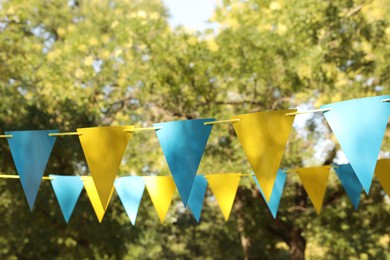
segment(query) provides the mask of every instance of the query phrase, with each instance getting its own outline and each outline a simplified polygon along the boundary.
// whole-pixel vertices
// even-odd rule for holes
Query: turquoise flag
[[[19,175],[20,179],[30,210],[32,211],[38,191],[44,171],[46,167],[49,158],[56,139],[56,137],[49,137],[48,133],[58,133],[58,130],[35,130],[33,131],[6,131],[5,135],[12,135],[13,137],[7,139],[16,168]]]
[[[284,188],[286,180],[287,175],[280,170],[278,170],[273,188],[269,202],[266,200],[262,190],[256,177],[254,176],[253,180],[254,179],[259,190],[271,213],[274,219],[275,218],[276,218],[280,202]]]
[[[197,175],[194,182],[189,198],[188,202],[188,206],[192,214],[198,223],[199,223],[204,199],[207,187],[207,182],[206,178],[202,175]]]
[[[362,186],[360,182],[350,164],[336,165],[338,164],[336,164],[334,169],[339,179],[355,209],[356,210],[357,210],[360,202],[360,198],[362,191]]]
[[[154,124],[154,127],[161,127],[156,133],[167,162],[184,205],[186,207],[188,200],[196,174],[213,125],[204,125],[205,122],[215,121],[214,117],[206,119],[200,119],[177,121],[158,123]]]
[[[114,185],[118,195],[132,224],[135,225],[137,215],[140,204],[145,188],[145,184],[142,176],[127,176],[125,177],[121,177],[115,180]]]
[[[376,164],[390,113],[390,103],[381,101],[390,97],[389,95],[350,100],[321,106],[322,109],[332,109],[323,113],[350,163],[359,180],[368,195],[370,188]]]
[[[73,211],[76,204],[83,189],[83,183],[80,176],[70,176],[50,175],[51,179],[52,177],[51,183],[55,194],[59,204],[65,220],[67,224],[68,223]]]

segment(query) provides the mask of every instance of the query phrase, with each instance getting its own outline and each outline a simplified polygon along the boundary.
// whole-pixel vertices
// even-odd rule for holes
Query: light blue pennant
[[[188,206],[191,211],[192,214],[198,223],[199,223],[205,195],[207,187],[207,182],[206,178],[202,175],[197,175],[194,182],[189,198],[188,202]]]
[[[254,179],[259,190],[271,213],[274,218],[276,218],[280,202],[284,188],[286,180],[287,174],[282,172],[279,168],[277,173],[275,181],[269,202],[266,200],[262,190],[256,177],[254,176],[253,180]]]
[[[390,98],[390,94],[386,96],[380,96],[351,100],[320,106],[324,109],[332,109],[323,113],[350,163],[359,180],[368,195],[370,188],[376,164],[390,113],[390,103],[381,101]]]
[[[339,179],[355,209],[356,210],[357,210],[360,202],[360,198],[362,191],[362,186],[360,182],[350,164],[336,165],[338,164],[336,164],[334,169]]]
[[[58,130],[35,130],[33,131],[6,131],[5,135],[12,135],[13,137],[7,139],[16,168],[19,175],[20,179],[30,210],[32,211],[36,198],[43,174],[56,139],[56,137],[49,137],[48,133],[58,133]]]
[[[145,188],[145,184],[142,176],[127,176],[125,177],[121,177],[115,180],[114,185],[118,195],[132,224],[135,225],[137,215],[140,204]]]
[[[205,122],[215,121],[214,117],[206,119],[200,119],[177,121],[158,123],[154,124],[154,127],[161,127],[156,133],[164,154],[170,170],[172,174],[182,200],[185,206],[186,206],[200,162],[212,128],[212,125],[204,125]]]
[[[67,224],[68,223],[77,202],[82,191],[84,186],[80,176],[68,176],[54,175],[50,175],[51,179],[52,177],[51,183],[55,194],[59,204],[65,220]]]

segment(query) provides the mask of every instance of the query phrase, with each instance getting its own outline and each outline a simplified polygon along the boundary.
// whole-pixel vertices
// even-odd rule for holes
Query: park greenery
[[[385,0],[286,1],[282,0],[225,0],[220,3],[211,19],[213,27],[202,32],[193,31],[183,27],[171,28],[168,23],[168,11],[160,0],[75,0],[71,1],[3,0],[0,4],[0,130],[58,129],[71,132],[80,127],[111,125],[133,125],[146,127],[158,122],[206,117],[225,119],[232,115],[256,111],[293,108],[311,109],[325,104],[349,99],[388,94],[390,89],[390,2]],[[102,223],[98,222],[85,192],[81,196],[69,223],[65,223],[49,182],[42,182],[33,212],[29,211],[20,183],[16,180],[0,180],[0,254],[3,258],[116,259],[304,259],[384,259],[390,255],[390,200],[375,178],[369,195],[362,194],[360,208],[355,211],[335,174],[331,174],[322,212],[317,215],[297,176],[289,173],[277,218],[273,219],[253,181],[248,178],[242,178],[230,219],[226,223],[209,189],[199,225],[183,206],[177,192],[164,223],[160,224],[147,192],[143,197],[136,225],[132,226],[117,196],[113,196]],[[325,165],[342,160],[340,147],[321,114],[311,114],[292,130],[281,167],[289,168]],[[198,172],[207,174],[237,172],[247,173],[251,170],[231,125],[216,125],[213,129]],[[129,144],[118,175],[171,175],[154,132],[135,133]],[[89,175],[78,137],[57,138],[45,174]],[[16,170],[6,140],[0,141],[1,174],[15,174]],[[388,132],[383,143],[381,156],[385,157],[390,151]]]

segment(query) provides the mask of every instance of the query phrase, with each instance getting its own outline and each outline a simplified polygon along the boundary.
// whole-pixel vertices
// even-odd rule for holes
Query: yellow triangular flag
[[[235,130],[248,160],[254,172],[267,201],[269,201],[271,196],[272,191],[278,170],[282,159],[295,116],[294,115],[286,116],[286,113],[296,112],[295,108],[294,110],[280,110],[259,112],[232,116],[231,119],[239,119],[240,121],[233,124]]]
[[[390,195],[390,159],[382,159],[377,161],[376,169],[375,170],[375,174],[381,185],[384,191],[389,195]]]
[[[108,206],[109,201],[113,193],[114,188],[113,186],[111,190],[109,199],[106,205],[103,206],[103,205],[99,197],[93,178],[90,176],[84,176],[80,178],[82,178],[86,191],[94,210],[97,217],[99,221],[99,223],[101,223],[105,213]]]
[[[236,196],[237,191],[241,176],[241,173],[230,173],[226,174],[216,174],[206,175],[206,178],[211,189],[222,212],[226,221],[228,221],[232,208],[234,200]]]
[[[144,178],[145,184],[153,204],[162,224],[167,213],[173,197],[176,187],[173,180],[172,176],[146,176],[142,178]]]
[[[328,180],[329,176],[330,166],[323,166],[319,167],[315,167],[295,169],[302,183],[318,214],[320,214],[326,190]]]
[[[110,126],[106,127],[78,128],[79,137],[86,160],[97,190],[98,195],[103,205],[108,205],[111,192],[113,188],[113,184],[117,174],[121,161],[127,145],[131,137],[131,133],[124,132],[125,129],[132,129],[134,126]]]

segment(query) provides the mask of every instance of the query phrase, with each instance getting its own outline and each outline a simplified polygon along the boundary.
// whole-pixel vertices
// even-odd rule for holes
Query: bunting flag
[[[180,195],[185,207],[186,207],[196,174],[206,145],[213,125],[204,125],[205,122],[215,121],[214,117],[205,119],[199,119],[167,122],[154,124],[154,127],[162,129],[156,130],[156,133],[162,149]]]
[[[362,191],[362,186],[354,171],[350,164],[346,164],[342,165],[334,165],[336,166],[334,169],[339,179],[355,209],[356,210],[357,210],[360,202],[360,198]]]
[[[280,110],[252,113],[234,116],[230,117],[233,119],[239,119],[240,121],[233,124],[239,140],[264,194],[265,199],[268,203],[270,199],[276,177],[292,127],[295,116],[286,116],[286,113],[297,112],[293,109],[291,110]]]
[[[137,215],[141,200],[144,192],[145,186],[144,182],[143,177],[139,176],[127,176],[125,177],[121,177],[115,180],[114,185],[118,195],[127,214],[132,224],[135,225]]]
[[[188,202],[188,206],[190,209],[196,221],[199,223],[205,195],[207,187],[207,181],[204,175],[197,175],[195,178],[194,184],[191,191]]]
[[[381,185],[384,191],[389,195],[390,195],[390,159],[380,159],[382,160],[378,160],[375,171],[375,174]]]
[[[113,193],[114,187],[115,186],[112,186],[110,194],[106,204],[103,204],[101,200],[100,199],[97,188],[95,185],[94,180],[91,176],[83,176],[81,178],[83,182],[84,186],[93,208],[98,219],[99,223],[101,223],[108,206],[110,200]]]
[[[97,190],[98,195],[102,204],[106,206],[108,205],[112,190],[114,181],[116,177],[120,164],[128,143],[131,137],[131,133],[124,132],[125,129],[132,129],[134,126],[110,126],[106,127],[78,128],[79,137],[86,160]]]
[[[302,168],[296,170],[296,171],[303,185],[303,186],[312,202],[318,214],[320,214],[326,190],[328,180],[329,176],[330,166],[322,166],[318,167]]]
[[[236,195],[238,187],[241,177],[241,173],[230,173],[226,174],[214,174],[206,176],[209,185],[223,214],[226,221],[228,221],[232,208]]]
[[[51,183],[58,202],[59,204],[65,220],[67,224],[68,223],[83,188],[83,183],[79,176],[68,176],[54,175],[50,175],[51,179],[52,177]]]
[[[373,175],[390,113],[390,103],[386,102],[382,102],[382,100],[390,98],[390,96],[377,96],[340,102],[321,106],[322,109],[332,109],[323,113],[350,163],[359,180],[367,194],[369,193]]]
[[[268,203],[267,201],[256,177],[253,178],[255,181],[258,188],[268,207],[274,219],[275,218],[276,218],[280,202],[284,188],[286,180],[287,175],[280,170],[278,170],[278,171],[274,185],[271,196],[270,200]]]
[[[32,212],[41,181],[43,175],[49,158],[56,139],[57,138],[48,136],[49,133],[58,133],[58,130],[35,130],[33,131],[6,131],[5,135],[12,135],[12,138],[7,139],[15,165],[29,206],[29,207]]]
[[[176,188],[173,180],[171,176],[145,176],[144,179],[145,184],[153,204],[159,217],[161,223],[163,223],[166,215],[168,211],[170,205]]]

